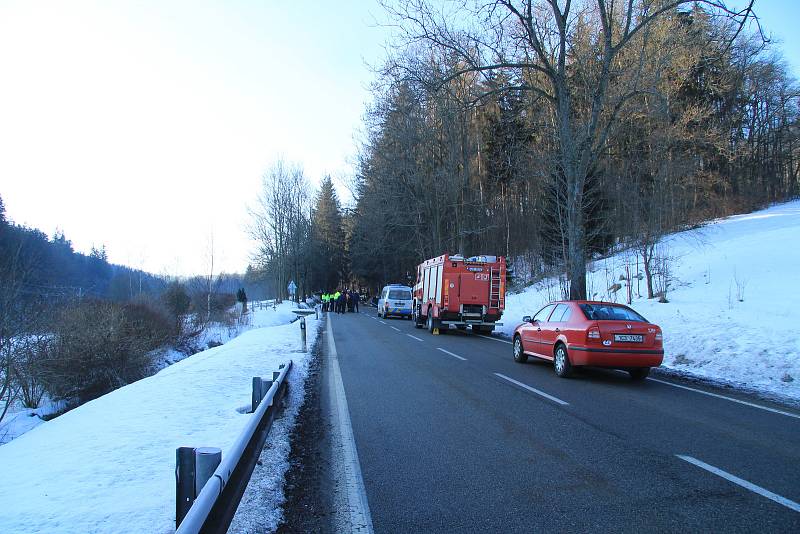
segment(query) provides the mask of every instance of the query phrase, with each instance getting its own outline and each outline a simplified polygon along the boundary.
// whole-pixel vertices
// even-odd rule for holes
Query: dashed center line
[[[389,327],[398,332],[400,332],[400,329],[396,327],[392,326]]]
[[[502,339],[495,337],[477,334],[477,337],[479,337],[496,341],[508,344],[513,344],[511,343],[513,342]]]
[[[449,351],[439,347],[438,350],[439,350],[462,361],[466,361],[467,359],[463,357],[453,353]]]
[[[500,373],[494,373],[494,375],[499,377],[536,394],[541,396],[558,404],[563,405],[568,405],[569,403],[530,386]]]
[[[796,512],[800,512],[800,504],[791,500],[774,493],[762,487],[747,481],[708,464],[690,456],[682,455],[675,455],[679,458],[716,475],[769,499],[790,509]]]
[[[380,320],[378,321],[382,324],[386,324],[386,322],[382,320]]]
[[[647,380],[698,393],[717,398],[741,404],[786,416],[800,419],[800,415],[772,408],[738,399],[717,394],[665,381],[653,378],[648,378]]]
[[[424,340],[420,338],[410,334],[406,334],[407,336],[412,338],[418,341],[422,342]]]

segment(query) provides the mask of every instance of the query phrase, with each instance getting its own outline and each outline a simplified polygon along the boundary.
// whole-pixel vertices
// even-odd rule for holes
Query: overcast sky
[[[68,1],[0,0],[0,190],[9,218],[51,234],[59,227],[81,252],[105,244],[111,261],[163,274],[194,274],[206,270],[209,235],[214,235],[217,270],[243,272],[253,245],[246,237],[247,207],[257,196],[262,173],[279,157],[302,163],[314,184],[326,173],[344,177],[352,175],[357,135],[373,75],[364,63],[377,64],[383,57],[386,31],[373,23],[384,16],[376,0],[302,2],[274,1]],[[764,25],[784,42],[783,47],[796,75],[800,74],[795,24],[800,20],[799,1],[759,0]]]

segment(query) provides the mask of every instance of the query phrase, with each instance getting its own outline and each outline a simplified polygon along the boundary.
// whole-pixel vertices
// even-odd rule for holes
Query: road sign
[[[288,291],[289,294],[293,296],[296,292],[297,287],[294,281],[292,280],[287,287]]]

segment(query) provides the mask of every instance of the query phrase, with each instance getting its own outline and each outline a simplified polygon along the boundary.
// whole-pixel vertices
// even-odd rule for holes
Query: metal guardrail
[[[253,397],[252,401],[253,415],[236,441],[204,484],[201,478],[205,469],[208,473],[208,462],[214,459],[214,449],[181,447],[177,450],[176,483],[176,525],[178,534],[189,534],[213,532],[225,533],[237,509],[276,415],[288,388],[286,378],[293,365],[291,359],[274,373],[271,381],[255,377],[253,381]],[[197,493],[198,486],[203,487]]]

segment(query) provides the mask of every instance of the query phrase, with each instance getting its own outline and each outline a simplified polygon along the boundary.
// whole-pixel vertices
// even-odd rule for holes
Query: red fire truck
[[[432,332],[437,329],[447,330],[451,324],[464,331],[469,324],[475,332],[487,334],[492,332],[500,319],[504,309],[507,271],[505,258],[493,256],[478,256],[466,258],[460,255],[443,255],[427,260],[417,267],[416,282],[414,286],[412,316],[417,328],[425,326]]]

